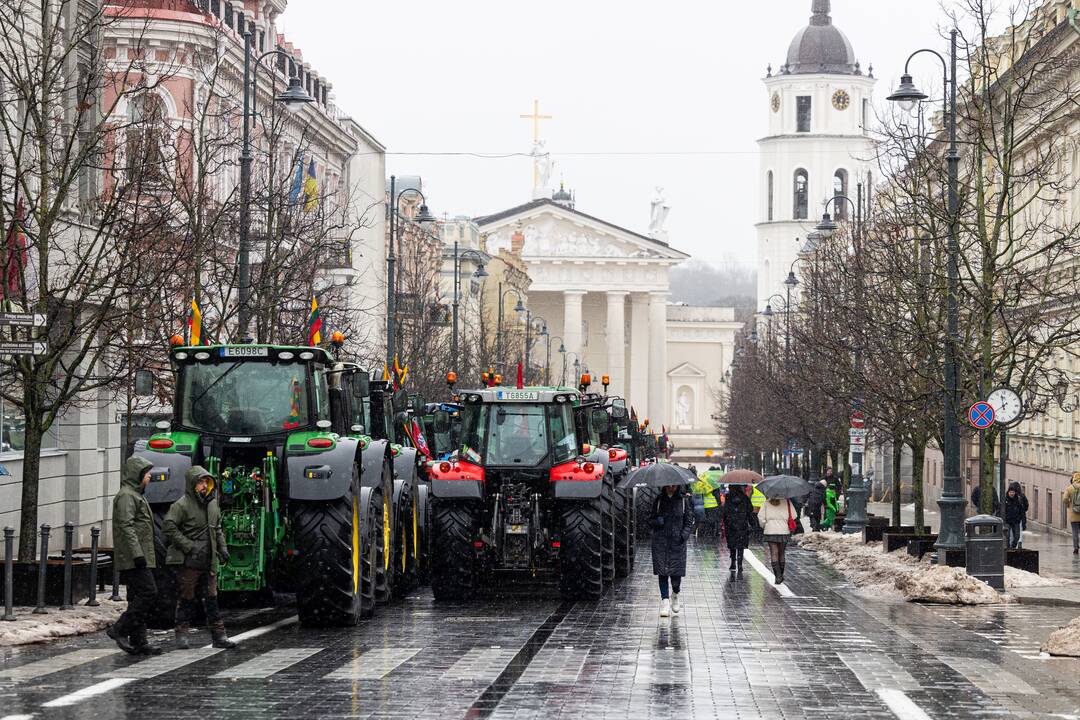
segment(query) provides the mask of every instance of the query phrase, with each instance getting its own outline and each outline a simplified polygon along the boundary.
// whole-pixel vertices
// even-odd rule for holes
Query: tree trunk
[[[902,455],[904,444],[902,436],[898,434],[893,437],[892,444],[892,507],[891,512],[892,526],[901,526],[901,497],[902,483],[901,475]]]
[[[923,534],[924,522],[924,472],[925,456],[927,441],[925,437],[917,436],[912,439],[911,445],[913,454],[912,463],[912,497],[914,504],[914,519],[915,533],[919,535]]]
[[[19,563],[32,563],[35,558],[38,527],[39,483],[40,477],[40,455],[43,433],[40,412],[36,411],[36,403],[27,403],[23,456],[21,506],[18,559]],[[32,385],[25,395],[29,395],[35,389]]]

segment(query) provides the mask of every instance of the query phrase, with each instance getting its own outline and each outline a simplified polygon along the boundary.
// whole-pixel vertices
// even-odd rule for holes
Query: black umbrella
[[[669,485],[684,486],[695,482],[698,478],[689,470],[671,463],[654,463],[631,470],[625,479],[619,484],[620,489],[639,487],[652,487],[661,488]]]
[[[772,499],[776,498],[783,499],[801,498],[809,494],[812,486],[800,477],[788,475],[770,476],[758,485],[757,489],[763,493],[766,498]]]

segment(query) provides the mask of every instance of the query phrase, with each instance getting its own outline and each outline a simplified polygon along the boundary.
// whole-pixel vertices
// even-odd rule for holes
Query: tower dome
[[[786,64],[781,73],[786,74],[842,74],[855,75],[860,74],[852,46],[846,35],[833,24],[830,14],[831,6],[830,0],[813,0],[810,24],[798,32],[789,47]]]

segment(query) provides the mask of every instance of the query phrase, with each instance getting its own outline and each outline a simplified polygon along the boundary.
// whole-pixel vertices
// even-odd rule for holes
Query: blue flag
[[[298,158],[294,178],[289,197],[290,203],[294,205],[298,203],[302,193],[304,192],[304,162],[302,156]]]

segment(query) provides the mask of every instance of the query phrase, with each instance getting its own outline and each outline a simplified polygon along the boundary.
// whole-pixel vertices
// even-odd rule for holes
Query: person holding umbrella
[[[786,547],[797,526],[797,513],[789,498],[806,496],[810,490],[809,484],[800,477],[781,475],[768,478],[757,487],[768,498],[758,515],[758,520],[763,530],[763,537],[768,549],[776,584],[782,584],[784,580]]]
[[[730,571],[742,575],[744,552],[748,547],[752,528],[755,524],[755,519],[751,502],[745,491],[746,485],[729,485],[730,489],[722,508],[721,519],[731,558]]]

